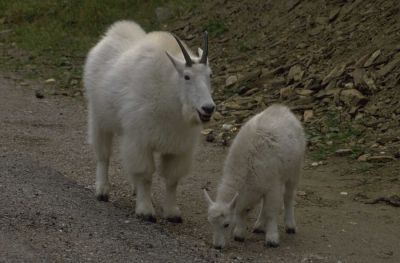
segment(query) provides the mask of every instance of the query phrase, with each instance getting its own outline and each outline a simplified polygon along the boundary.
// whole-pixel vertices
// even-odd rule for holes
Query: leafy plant
[[[351,158],[357,158],[363,151],[362,147],[353,143],[362,136],[362,131],[356,128],[356,127],[352,121],[343,121],[341,115],[341,111],[333,111],[326,112],[324,117],[320,121],[319,126],[306,127],[306,133],[308,137],[308,141],[312,144],[314,149],[310,154],[311,158],[317,160],[322,160],[333,154],[337,150],[341,148],[348,148],[351,142],[354,146],[349,147],[352,149]]]
[[[221,21],[213,20],[211,21],[210,21],[206,27],[206,29],[210,35],[214,37],[217,36],[221,35],[226,32],[228,31],[228,30],[227,26]]]

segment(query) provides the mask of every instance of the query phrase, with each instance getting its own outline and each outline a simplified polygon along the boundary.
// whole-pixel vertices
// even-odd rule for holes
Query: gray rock
[[[368,60],[364,63],[364,67],[368,67],[372,65],[376,59],[381,53],[381,50],[379,49],[373,53]]]
[[[380,77],[384,77],[385,76],[389,73],[396,67],[399,65],[400,65],[400,53],[398,53],[394,56],[393,60],[386,65],[377,72],[378,76]]]
[[[232,75],[228,77],[225,82],[225,86],[228,87],[229,87],[235,84],[236,82],[237,84],[238,79],[236,75]]]
[[[363,95],[362,93],[355,89],[347,89],[349,90],[344,90],[340,92],[340,101],[344,102],[347,106],[351,106],[360,105],[360,106],[364,105],[368,102],[368,98]]]
[[[346,65],[347,64],[339,64],[341,65],[337,65],[324,79],[323,78],[322,85],[326,85],[327,84],[332,80],[340,76],[344,73]]]
[[[295,92],[293,88],[294,87],[284,87],[286,88],[281,88],[280,91],[280,95],[281,99],[286,99],[291,97],[296,94],[295,93]]]
[[[335,154],[338,156],[346,156],[352,154],[353,150],[352,152],[352,149],[339,149],[335,151]]]
[[[305,110],[303,115],[304,121],[304,122],[308,122],[313,118],[314,114],[313,110]]]
[[[392,156],[386,155],[382,155],[380,156],[371,156],[367,158],[368,163],[369,162],[376,163],[382,163],[394,161],[397,160]]]
[[[337,8],[334,8],[330,11],[328,19],[329,19],[329,22],[333,22],[338,16],[340,12],[340,7],[335,7]]]
[[[292,66],[289,71],[288,76],[288,81],[294,81],[296,82],[301,81],[302,77],[303,79],[304,71],[300,65],[296,64],[297,65]]]
[[[309,96],[313,94],[314,92],[314,91],[307,89],[298,89],[300,90],[296,90],[296,93],[301,96]]]

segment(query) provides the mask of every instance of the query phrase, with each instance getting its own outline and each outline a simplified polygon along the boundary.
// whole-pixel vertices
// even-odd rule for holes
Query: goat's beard
[[[199,125],[203,124],[202,123],[195,108],[186,104],[183,104],[182,109],[182,114],[185,121],[191,125],[195,126]]]

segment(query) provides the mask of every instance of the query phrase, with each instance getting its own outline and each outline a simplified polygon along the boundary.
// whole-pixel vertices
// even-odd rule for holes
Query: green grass
[[[355,142],[362,137],[362,132],[356,128],[352,121],[346,121],[342,120],[340,111],[330,111],[325,114],[321,121],[320,126],[325,128],[318,128],[318,126],[306,127],[306,133],[311,144],[315,146],[313,151],[310,152],[310,157],[315,161],[326,160],[330,156],[334,154],[336,150],[343,148],[349,148],[353,151],[349,156],[354,159],[361,155],[364,150],[361,146],[356,144],[352,146],[348,146],[351,142]],[[330,140],[330,144],[326,143]]]
[[[361,173],[365,173],[370,171],[374,168],[376,168],[376,165],[371,163],[363,162],[359,162],[361,163],[358,163],[356,167],[353,169],[357,172]]]
[[[215,37],[223,34],[224,33],[228,31],[228,27],[226,26],[224,22],[215,20],[211,20],[207,25],[205,29],[207,30],[210,35],[210,36]]]
[[[251,46],[245,41],[240,41],[238,44],[238,48],[237,46],[238,51],[242,52],[246,52],[250,50],[251,50]]]
[[[29,60],[20,61],[17,55],[1,56],[2,69],[14,71],[28,65],[37,69],[29,74],[35,76],[38,71],[45,78],[51,77],[68,80],[80,77],[82,64],[88,51],[98,40],[109,25],[118,20],[125,19],[131,19],[136,21],[148,31],[159,29],[160,26],[156,18],[155,11],[156,7],[169,7],[174,13],[173,19],[190,10],[194,5],[191,1],[177,0],[150,0],[146,1],[130,0],[83,0],[17,0],[13,1],[5,0],[0,0],[0,32],[12,29],[11,33],[0,36],[2,47],[8,49],[13,46],[29,54]],[[64,83],[65,88],[70,83]]]

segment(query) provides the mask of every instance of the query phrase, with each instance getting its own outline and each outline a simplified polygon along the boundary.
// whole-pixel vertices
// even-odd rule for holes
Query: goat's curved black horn
[[[204,33],[204,48],[201,59],[200,59],[199,63],[205,64],[207,63],[208,51],[208,33],[206,30]]]
[[[190,67],[191,65],[192,67],[193,62],[191,58],[185,48],[182,43],[177,36],[173,35],[177,42],[179,46],[180,47],[186,62],[186,66]]]

